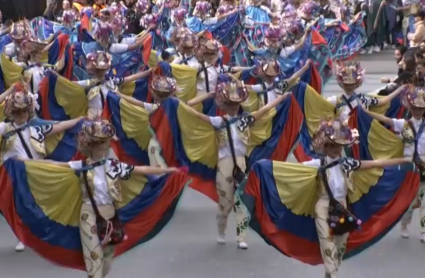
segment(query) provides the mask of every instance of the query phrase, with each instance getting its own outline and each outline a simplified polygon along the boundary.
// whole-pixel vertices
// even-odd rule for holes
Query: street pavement
[[[309,266],[284,256],[268,245],[253,230],[246,239],[250,247],[247,251],[238,250],[236,246],[235,223],[233,216],[229,218],[227,245],[219,247],[216,243],[216,227],[215,223],[216,205],[206,197],[190,189],[186,189],[174,217],[161,233],[152,240],[115,259],[109,278],[275,278],[279,277],[294,278],[324,278],[323,266]],[[425,258],[425,244],[420,244],[418,216],[416,212],[411,228],[411,239],[401,239],[398,225],[382,240],[359,255],[343,263],[340,273],[342,278],[390,278],[423,277]],[[15,253],[14,248],[16,240],[5,221],[0,218],[0,278],[70,278],[87,277],[84,272],[60,268],[42,259],[30,250],[20,253]],[[360,92],[367,93],[375,90],[382,86],[379,81],[382,76],[395,76],[396,68],[391,51],[359,57],[367,72],[366,79]],[[342,93],[335,81],[331,80],[324,90],[325,97]]]

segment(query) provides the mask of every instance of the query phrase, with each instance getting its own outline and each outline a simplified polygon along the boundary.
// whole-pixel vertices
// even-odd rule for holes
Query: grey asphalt
[[[309,266],[282,255],[266,243],[254,232],[250,233],[247,240],[249,247],[245,252],[236,248],[235,221],[230,217],[227,246],[216,245],[216,228],[215,223],[216,205],[206,197],[190,189],[186,189],[174,217],[161,233],[151,241],[132,250],[115,260],[109,278],[260,278],[309,278],[324,277],[323,266]],[[385,238],[359,255],[343,263],[340,274],[344,278],[389,278],[422,277],[425,270],[425,244],[420,244],[418,216],[416,214],[410,227],[411,239],[401,239],[399,231],[400,227],[396,226]],[[87,277],[84,272],[60,268],[40,258],[29,249],[22,253],[14,253],[15,239],[6,222],[1,218],[0,223],[0,278],[70,278]],[[361,91],[365,93],[373,91],[383,85],[378,80],[383,76],[395,76],[396,68],[392,58],[392,50],[382,53],[359,57],[368,74]],[[331,81],[324,90],[325,97],[341,93],[335,82]]]

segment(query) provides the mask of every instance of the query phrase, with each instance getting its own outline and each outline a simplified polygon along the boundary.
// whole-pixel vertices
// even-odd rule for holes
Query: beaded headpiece
[[[302,4],[301,5],[299,9],[300,17],[307,19],[311,19],[311,18],[319,16],[321,8],[319,4],[318,3],[311,0]]]
[[[100,43],[104,48],[108,48],[110,43],[112,40],[112,36],[113,32],[112,27],[109,23],[99,21],[95,26],[93,31],[93,35],[94,39]]]
[[[218,54],[220,48],[220,44],[215,40],[207,40],[204,45],[205,51],[204,49],[204,53],[213,54]]]
[[[218,78],[218,82],[216,88],[216,101],[220,104],[239,104],[245,101],[248,97],[248,90],[242,82],[242,86],[239,85],[228,76],[221,73]]]
[[[410,86],[403,92],[402,93],[403,104],[408,104],[416,108],[424,109],[425,107],[425,88],[421,87],[418,87]]]
[[[28,91],[21,86],[19,86],[19,90],[17,87],[14,88],[12,93],[6,98],[5,107],[5,114],[8,119],[13,119],[13,112],[19,110],[24,110],[28,112],[30,118],[33,116],[34,112],[34,102],[33,98],[28,92]]]
[[[144,27],[146,29],[150,27],[151,26],[155,26],[157,25],[158,17],[156,15],[152,14],[144,14],[140,20],[140,26]]]
[[[170,96],[176,91],[177,85],[176,80],[173,78],[163,76],[159,75],[154,75],[151,82],[151,87],[154,91],[152,93],[156,96],[160,98],[166,98]]]
[[[150,4],[148,0],[138,0],[135,6],[138,12],[142,14],[147,14],[150,7]]]
[[[98,52],[93,52],[89,54],[86,56],[87,62],[90,62],[92,66],[96,69],[101,70],[106,70],[110,68],[112,63],[112,56],[109,54],[105,52],[101,51],[96,51]]]
[[[267,76],[274,77],[280,74],[281,70],[281,68],[277,60],[271,60],[273,61],[263,62],[261,65],[261,72]]]
[[[197,38],[195,35],[188,31],[185,31],[183,35],[180,39],[180,46],[184,48],[193,48],[196,46]]]
[[[211,4],[209,2],[205,1],[199,1],[198,3],[197,1],[194,11],[193,15],[194,14],[196,16],[204,16],[208,13],[211,8]]]
[[[284,37],[284,33],[282,28],[278,27],[270,27],[266,30],[265,35],[265,45],[269,47],[280,47],[282,38]]]
[[[321,122],[318,130],[314,133],[312,141],[312,147],[315,152],[319,154],[324,154],[324,148],[327,143],[331,143],[336,144],[342,146],[349,146],[358,142],[356,142],[359,136],[357,129],[350,129],[347,122],[342,122],[338,119],[329,118]]]
[[[351,86],[358,87],[362,84],[365,71],[364,71],[359,62],[351,62],[343,64],[343,63],[337,65],[336,76],[337,81],[339,85],[344,86]]]
[[[187,13],[187,10],[182,8],[178,8],[173,10],[172,14],[174,21],[183,21]]]
[[[62,20],[62,24],[66,27],[72,27],[74,24],[76,20],[76,16],[74,11],[72,10],[64,10],[63,13]]]
[[[110,139],[115,135],[116,131],[115,127],[107,120],[97,119],[91,120],[85,120],[82,126],[82,128],[78,135],[78,147],[79,151],[86,155],[90,155],[91,143],[100,141]]]
[[[221,5],[217,10],[216,14],[219,15],[217,16],[223,15],[232,11],[235,9],[235,6],[231,5]]]
[[[12,39],[17,40],[21,40],[29,37],[29,31],[25,22],[21,21],[17,22],[12,24],[11,30],[9,34]]]

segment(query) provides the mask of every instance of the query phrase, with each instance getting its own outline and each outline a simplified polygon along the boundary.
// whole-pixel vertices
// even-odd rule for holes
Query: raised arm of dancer
[[[179,169],[174,167],[168,168],[163,168],[147,166],[135,166],[133,172],[133,173],[147,175],[159,175],[177,172],[179,171]]]
[[[412,161],[412,157],[405,157],[401,158],[386,159],[378,160],[364,160],[360,161],[361,165],[360,165],[359,169],[364,169],[379,168],[383,167],[392,166]]]
[[[130,104],[144,108],[145,108],[145,103],[134,98],[133,97],[122,94],[121,93],[117,91],[112,91],[116,94],[120,96],[120,98],[130,103]]]
[[[384,115],[372,112],[365,109],[363,110],[369,115],[376,120],[393,128],[394,127],[394,123],[392,119]]]
[[[151,68],[151,69],[128,76],[124,78],[123,84],[129,83],[148,76],[155,70],[155,68]]]
[[[46,135],[48,136],[59,133],[63,132],[75,126],[78,122],[84,118],[84,117],[81,116],[81,117],[74,119],[66,121],[63,121],[56,124],[53,124],[52,129],[52,131]]]
[[[378,100],[377,106],[379,106],[384,105],[388,103],[397,96],[404,90],[406,89],[408,85],[405,85],[401,86],[392,93],[389,95],[382,98],[378,98],[377,100]]]
[[[211,121],[209,116],[203,114],[197,111],[191,107],[189,106],[187,106],[189,111],[192,115],[205,122],[212,125]]]
[[[292,75],[287,81],[289,82],[287,83],[291,83],[300,78],[301,78],[304,73],[308,70],[310,65],[311,65],[311,61],[312,60],[308,59],[303,67]]]
[[[192,107],[198,104],[203,102],[205,100],[209,98],[213,98],[215,96],[215,92],[211,92],[209,93],[205,92],[205,93],[201,95],[190,100],[186,103],[187,105]]]
[[[256,111],[251,114],[255,119],[256,121],[260,119],[269,111],[273,108],[275,107],[289,96],[290,93],[285,93],[284,95],[280,96],[274,100],[270,102],[261,108],[257,111]]]

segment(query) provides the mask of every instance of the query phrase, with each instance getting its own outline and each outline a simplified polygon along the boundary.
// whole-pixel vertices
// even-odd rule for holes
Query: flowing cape
[[[0,168],[0,210],[20,241],[37,252],[41,256],[59,265],[76,269],[85,270],[79,230],[79,221],[82,202],[79,180],[74,170],[49,164],[31,161],[22,162],[9,159]],[[189,180],[186,174],[178,173],[156,178],[133,174],[128,180],[121,180],[123,202],[117,203],[117,209],[128,239],[118,245],[115,251],[116,256],[121,254],[135,246],[151,239],[159,233],[172,217],[182,193],[183,189]]]
[[[308,264],[315,265],[323,263],[321,256],[318,236],[316,230],[314,217],[317,198],[316,168],[303,165],[266,160],[262,160],[253,166],[241,197],[251,214],[250,226],[269,244],[286,256],[291,257]],[[394,227],[416,196],[419,184],[419,174],[412,162],[382,169],[361,170],[353,172],[354,185],[357,189],[353,194],[349,194],[350,210],[355,215],[363,222],[361,229],[350,233],[344,258],[349,258],[359,253],[379,240]]]
[[[195,178],[191,186],[213,199],[217,200],[215,182],[218,148],[215,130],[211,125],[193,116],[186,105],[174,98],[170,98],[163,103],[158,110],[151,114],[150,123],[155,136],[162,148],[162,154],[168,166],[189,166],[189,172]],[[299,131],[302,121],[302,113],[293,96],[286,99],[253,125],[250,129],[250,141],[248,147],[248,165],[253,164],[259,159],[270,158],[283,161],[287,159],[299,137]]]

